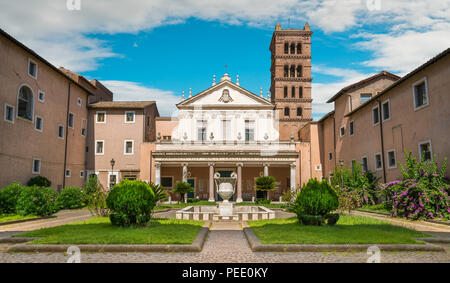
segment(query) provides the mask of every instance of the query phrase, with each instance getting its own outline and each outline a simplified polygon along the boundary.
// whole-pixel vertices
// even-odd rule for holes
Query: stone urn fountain
[[[235,187],[237,178],[237,174],[233,172],[230,177],[221,177],[219,173],[215,173],[214,178],[216,184],[217,192],[224,202],[219,203],[219,217],[223,219],[228,219],[233,216],[233,204],[228,201],[233,195],[235,191]]]

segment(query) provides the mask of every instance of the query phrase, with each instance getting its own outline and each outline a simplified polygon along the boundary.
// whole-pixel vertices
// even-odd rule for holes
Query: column
[[[236,202],[239,203],[243,201],[242,196],[242,171],[243,163],[238,163],[236,164],[237,168],[237,195]]]
[[[267,163],[265,163],[263,164],[264,168],[264,176],[269,176],[269,164]]]
[[[208,201],[211,202],[215,202],[214,187],[214,168],[215,164],[213,163],[208,163],[209,169],[209,196]]]
[[[296,164],[295,162],[291,164],[290,165],[290,183],[291,191],[295,191],[296,189],[296,172],[295,167],[296,169]]]
[[[156,167],[155,174],[155,184],[157,185],[161,185],[161,163],[159,162],[155,162],[155,169]]]
[[[188,164],[187,163],[183,163],[182,166],[183,170],[182,168],[182,182],[187,182],[188,174],[188,166],[187,168]],[[184,202],[187,203],[187,199],[188,197],[187,192],[184,196]]]

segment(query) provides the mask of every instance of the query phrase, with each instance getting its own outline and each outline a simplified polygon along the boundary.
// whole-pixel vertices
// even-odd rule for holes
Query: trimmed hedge
[[[45,177],[41,176],[35,176],[37,177],[29,178],[31,179],[27,182],[27,186],[31,186],[46,187],[50,187],[52,182]]]
[[[58,211],[58,207],[56,204],[56,199],[57,195],[56,191],[50,188],[40,187],[34,186],[32,187],[22,187],[22,190],[17,200],[16,213],[23,215],[28,215],[47,216],[52,214]]]
[[[20,183],[13,183],[8,186],[0,190],[0,214],[12,214],[16,212],[16,207],[19,196],[22,191],[23,187]]]
[[[63,189],[56,199],[57,204],[60,209],[75,209],[83,207],[86,205],[86,199],[87,199],[85,194],[82,190],[81,188],[73,187],[68,187]]]

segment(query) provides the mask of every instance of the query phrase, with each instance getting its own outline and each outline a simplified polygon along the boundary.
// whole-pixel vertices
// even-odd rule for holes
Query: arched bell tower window
[[[284,98],[287,98],[288,96],[288,89],[286,85],[284,88]]]
[[[301,43],[298,43],[297,46],[297,54],[301,54],[302,50],[302,46]]]
[[[293,64],[290,68],[290,77],[295,77],[295,67]]]
[[[20,87],[18,95],[18,117],[21,117],[29,120],[33,120],[33,92],[28,86],[24,85]]]
[[[295,54],[295,45],[293,42],[290,47],[290,54]]]
[[[303,108],[299,107],[297,109],[297,116],[302,116],[302,109]]]
[[[302,75],[302,67],[303,66],[299,65],[297,67],[297,77],[301,77]]]
[[[284,110],[284,115],[286,116],[290,116],[290,111],[289,107],[285,107]]]
[[[295,98],[295,86],[292,86],[291,90],[292,89],[291,93],[291,97],[294,98]]]
[[[285,43],[284,46],[284,53],[287,54],[288,54],[289,48],[289,43]]]
[[[289,76],[288,72],[289,74],[289,67],[290,66],[286,65],[284,67],[284,77],[288,77]]]

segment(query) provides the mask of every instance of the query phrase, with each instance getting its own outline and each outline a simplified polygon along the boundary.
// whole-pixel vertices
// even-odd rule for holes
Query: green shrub
[[[60,209],[74,209],[84,207],[86,204],[86,196],[82,190],[82,189],[75,187],[66,187],[68,188],[64,188],[58,196],[56,200],[57,204]]]
[[[49,187],[51,186],[51,181],[46,178],[47,177],[39,176],[35,176],[37,177],[30,178],[28,182],[27,181],[27,186],[28,186]]]
[[[271,202],[271,200],[269,200],[261,198],[256,198],[255,200],[255,204],[266,205],[270,204]]]
[[[108,196],[108,192],[104,189],[98,181],[97,175],[90,175],[87,180],[83,187],[83,191],[86,197],[87,206],[91,214],[98,216],[106,216],[109,214],[109,210],[106,204],[106,200]]]
[[[187,201],[189,203],[195,203],[200,201],[200,199],[196,198],[188,198]]]
[[[28,215],[47,216],[52,214],[59,210],[56,204],[56,199],[57,195],[56,191],[50,188],[33,186],[34,187],[23,187],[21,192],[18,198],[16,208],[16,212],[21,215]]]
[[[316,179],[310,179],[308,183],[304,185],[302,189],[298,195],[296,201],[296,206],[298,214],[315,215],[319,215],[324,216],[328,214],[328,213],[337,209],[339,204],[338,202],[338,198],[336,194],[326,180],[320,182]]]
[[[275,179],[275,177],[271,176],[259,176],[261,177],[257,177],[255,181],[255,190],[258,191],[262,191],[265,199],[268,199],[268,193],[269,191],[273,191],[278,189],[278,185]]]
[[[328,225],[334,225],[338,222],[339,218],[339,214],[335,213],[337,214],[327,214],[325,217],[326,220]]]
[[[18,198],[22,190],[23,186],[19,183],[13,183],[8,186],[7,186],[0,190],[0,214],[11,214],[16,212],[16,206]]]
[[[313,215],[299,214],[298,217],[299,223],[303,224],[304,225],[310,225],[321,226],[324,222],[324,217],[321,215]]]
[[[155,195],[155,200],[156,202],[163,201],[169,198],[167,197],[169,196],[167,190],[164,189],[161,185],[157,185],[152,183],[149,183],[149,185],[151,189]]]
[[[180,199],[183,203],[184,201],[185,194],[190,193],[188,192],[193,192],[194,190],[191,186],[191,184],[186,182],[178,182],[175,184],[175,188],[173,191],[180,194]]]
[[[111,212],[110,218],[112,225],[127,226],[137,224],[146,224],[150,219],[151,213],[155,205],[155,196],[152,190],[148,184],[142,181],[133,181],[125,179],[115,186],[110,192],[106,200],[106,203]]]

